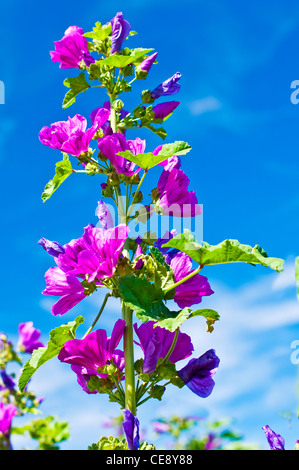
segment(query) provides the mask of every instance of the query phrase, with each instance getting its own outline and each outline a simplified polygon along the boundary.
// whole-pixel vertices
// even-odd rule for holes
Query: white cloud
[[[207,112],[214,111],[220,109],[222,105],[220,101],[216,98],[212,96],[209,96],[204,98],[191,101],[188,104],[189,109],[192,115],[197,116]]]

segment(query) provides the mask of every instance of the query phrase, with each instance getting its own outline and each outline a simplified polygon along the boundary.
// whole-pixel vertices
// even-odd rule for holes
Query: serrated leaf
[[[204,241],[203,245],[196,241],[196,240],[188,230],[185,230],[183,234],[177,235],[164,245],[163,247],[175,248],[186,253],[188,255],[201,266],[240,262],[244,262],[253,265],[257,265],[258,264],[280,272],[284,269],[284,260],[280,259],[280,258],[268,257],[267,253],[258,245],[252,247],[248,245],[242,244],[237,240],[229,239],[222,242],[217,245],[210,245]]]
[[[103,41],[104,40],[108,37],[111,32],[112,28],[110,23],[108,23],[102,26],[100,22],[97,22],[93,28],[93,31],[91,32],[84,33],[83,36],[88,38],[95,39],[99,41]]]
[[[76,98],[79,93],[84,92],[90,87],[89,83],[85,80],[85,75],[82,71],[82,73],[80,73],[78,77],[74,77],[65,79],[63,83],[67,87],[71,89],[66,93],[66,94],[63,101],[62,108],[65,109],[71,105],[76,101]]]
[[[207,331],[211,332],[213,329],[212,325],[213,325],[215,321],[219,320],[220,318],[219,314],[215,310],[209,309],[201,309],[193,310],[189,308],[185,308],[177,313],[177,316],[170,318],[165,319],[160,321],[156,323],[155,327],[159,326],[160,327],[165,328],[172,332],[178,328],[187,320],[196,316],[202,316],[206,319],[207,323]],[[176,312],[172,312],[173,316]]]
[[[57,163],[56,162],[55,174],[53,179],[48,182],[45,187],[41,197],[44,202],[49,199],[52,195],[63,182],[73,171],[72,166],[70,162],[67,154],[64,154],[63,160]]]
[[[18,383],[20,391],[23,392],[28,382],[36,371],[45,363],[54,357],[57,356],[64,345],[66,341],[72,339],[78,326],[84,322],[84,317],[80,316],[75,319],[75,320],[68,323],[69,324],[62,325],[54,329],[50,333],[50,339],[47,346],[41,347],[33,351],[32,356],[23,367]]]
[[[158,155],[154,155],[153,153],[146,153],[134,155],[131,151],[127,150],[117,154],[136,164],[145,170],[147,170],[155,166],[165,160],[175,155],[178,156],[185,154],[191,150],[191,146],[184,142],[180,141],[177,141],[171,144],[164,144]]]
[[[154,50],[152,49],[136,48],[137,49],[132,49],[130,55],[124,55],[116,53],[115,53],[101,61],[103,65],[107,65],[118,68],[123,68],[130,64],[134,64],[139,62],[141,58],[150,52]]]

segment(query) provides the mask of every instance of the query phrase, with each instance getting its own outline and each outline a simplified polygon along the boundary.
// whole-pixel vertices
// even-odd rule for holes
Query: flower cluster
[[[56,122],[41,129],[39,139],[44,145],[62,152],[64,161],[71,155],[77,159],[80,170],[71,169],[67,174],[79,172],[107,177],[101,184],[103,198],[110,198],[116,204],[120,221],[117,225],[104,199],[99,200],[96,213],[100,227],[89,224],[81,237],[63,245],[42,237],[38,242],[57,264],[45,273],[46,287],[42,294],[60,297],[52,308],[52,315],[63,315],[99,288],[108,289],[103,308],[109,295],[121,300],[122,318],[116,319],[110,338],[104,329],[94,329],[100,315],[82,338],[73,337],[62,344],[57,358],[62,362],[69,364],[76,375],[78,383],[87,394],[107,393],[110,400],[119,403],[124,410],[123,428],[129,449],[140,449],[139,421],[136,416],[136,408],[151,398],[161,399],[168,385],[186,386],[199,397],[205,398],[210,395],[215,385],[213,377],[219,365],[219,359],[212,348],[199,357],[194,357],[177,370],[177,364],[190,358],[194,350],[191,338],[173,323],[170,327],[160,326],[159,319],[174,319],[175,313],[167,309],[166,302],[172,299],[181,310],[200,303],[204,297],[213,293],[207,278],[198,273],[190,256],[176,249],[164,249],[163,244],[175,235],[175,231],[168,232],[161,238],[150,241],[145,237],[139,236],[134,239],[129,237],[129,223],[134,219],[138,224],[140,215],[134,205],[144,200],[140,188],[147,173],[153,166],[160,165],[160,177],[149,195],[151,199],[145,207],[147,220],[155,212],[167,217],[195,217],[202,213],[195,191],[189,189],[190,180],[182,168],[181,156],[189,150],[189,146],[181,142],[164,146],[160,145],[151,152],[146,148],[146,141],[138,136],[133,139],[127,138],[127,130],[145,127],[165,139],[165,129],[155,127],[170,117],[180,103],[176,101],[166,101],[156,104],[156,100],[177,94],[180,89],[181,72],[176,73],[150,90],[142,90],[142,103],[131,112],[125,110],[118,94],[129,92],[134,80],[144,80],[156,62],[158,52],[150,50],[123,48],[124,41],[131,35],[131,25],[119,11],[105,26],[97,23],[92,33],[86,33],[78,26],[69,27],[61,40],[55,42],[55,51],[50,52],[52,61],[60,63],[60,68],[81,69],[79,77],[67,80],[73,102],[78,93],[93,87],[93,82],[98,79],[101,87],[106,89],[110,99],[89,113],[91,124],[89,128],[85,117],[77,114],[65,121]],[[133,342],[140,348],[141,358],[134,362]],[[146,298],[141,288],[134,288],[134,283],[144,287],[150,298]],[[134,311],[142,324],[134,323],[132,317]],[[56,172],[55,179],[61,184],[60,173]],[[117,349],[122,339],[124,348]],[[34,345],[38,345],[38,337],[34,337]],[[127,80],[134,72],[135,78]],[[121,191],[125,185],[125,197]]]

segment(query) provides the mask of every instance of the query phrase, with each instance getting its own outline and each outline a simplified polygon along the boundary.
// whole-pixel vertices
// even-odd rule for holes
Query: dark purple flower
[[[268,442],[271,450],[285,450],[285,442],[284,438],[280,435],[276,433],[267,425],[261,428],[264,430]]]
[[[39,137],[40,141],[51,148],[59,150],[75,156],[80,156],[82,152],[87,152],[91,141],[96,131],[108,120],[110,113],[108,109],[101,108],[97,113],[91,128],[87,129],[87,120],[82,116],[77,114],[72,118],[68,117],[68,121],[61,121],[53,123],[50,127],[45,126],[40,130]]]
[[[140,63],[137,68],[143,71],[149,72],[152,66],[155,61],[158,54],[158,52],[156,52],[149,56]]]
[[[171,77],[156,87],[151,93],[151,98],[156,99],[162,96],[172,95],[178,93],[180,89],[180,85],[178,82],[181,77],[181,73],[177,72]]]
[[[40,244],[48,254],[54,257],[57,257],[59,254],[64,253],[64,248],[58,242],[54,241],[47,240],[46,238],[42,237],[38,242],[39,246]]]
[[[100,223],[105,230],[112,228],[113,228],[114,224],[112,216],[107,205],[101,200],[98,203],[97,213],[97,217],[99,218]]]
[[[170,232],[166,231],[162,237],[158,239],[154,242],[154,246],[158,248],[164,256],[167,263],[168,264],[170,264],[171,260],[174,256],[175,254],[179,252],[179,250],[172,248],[165,247],[165,249],[161,246],[165,244],[175,236],[177,235],[177,231],[173,228]]]
[[[19,324],[18,330],[19,334],[18,345],[19,349],[23,352],[32,353],[33,350],[44,346],[39,340],[41,334],[40,330],[33,327],[33,321],[28,322]]]
[[[214,292],[210,286],[207,278],[198,273],[175,288],[175,292],[174,299],[180,308],[189,307],[202,301],[202,297],[212,295]],[[192,267],[192,259],[182,251],[171,256],[170,265],[173,271],[174,277],[176,282],[181,280],[193,272]]]
[[[63,38],[59,41],[54,42],[55,47],[55,51],[50,51],[50,55],[53,62],[60,62],[60,68],[64,69],[75,68],[79,68],[80,63],[84,61],[86,66],[89,67],[91,63],[95,63],[95,59],[90,55],[86,38],[82,36],[84,33],[83,29],[76,26],[70,26],[65,32]]]
[[[204,398],[208,397],[211,393],[214,387],[215,383],[212,377],[215,373],[219,365],[220,359],[216,355],[214,350],[210,349],[197,359],[191,359],[186,366],[181,369],[178,373],[180,377],[190,390],[200,397]]]
[[[122,12],[118,12],[114,18],[112,18],[111,23],[112,30],[111,45],[111,52],[112,54],[119,51],[121,48],[123,42],[128,36],[130,32],[131,28],[131,27],[128,21],[124,20]]]
[[[158,181],[159,198],[156,202],[156,206],[162,210],[163,215],[171,215],[177,217],[193,217],[199,215],[201,212],[201,208],[198,203],[195,191],[189,191],[188,188],[190,181],[189,179],[183,170],[177,168],[179,162],[175,163],[173,161],[172,166],[165,167]]]
[[[137,173],[140,169],[140,167],[136,167],[135,163],[131,162],[128,160],[116,154],[123,151],[129,150],[135,155],[139,154],[144,152],[145,146],[145,141],[138,138],[134,140],[126,140],[123,134],[119,133],[114,133],[114,134],[106,136],[98,140],[98,145],[99,149],[104,156],[111,162],[115,169],[118,174],[123,174],[129,176]]]
[[[0,438],[2,434],[3,435],[7,435],[9,431],[11,426],[12,420],[17,413],[17,408],[15,405],[11,404],[5,404],[2,402],[0,402]]]
[[[123,423],[122,424],[123,428],[126,438],[129,450],[138,450],[140,446],[139,423],[139,422],[138,418],[133,415],[128,409],[124,409],[123,413],[124,419]]]
[[[154,321],[150,321],[141,324],[138,328],[134,323],[134,328],[140,342],[140,346],[144,353],[143,372],[150,374],[154,372],[159,358],[164,358],[169,351],[174,339],[175,333],[160,327],[154,327],[155,323]],[[179,332],[175,346],[169,358],[170,362],[175,363],[188,357],[192,354],[193,348],[190,337],[187,334]]]
[[[171,102],[166,102],[158,104],[152,108],[152,112],[153,111],[155,115],[155,119],[159,119],[164,120],[170,116],[180,103],[181,102],[173,101],[169,101]]]
[[[98,369],[108,364],[112,361],[121,371],[124,366],[123,352],[116,349],[124,333],[125,324],[124,320],[119,319],[115,324],[111,336],[108,338],[105,330],[101,329],[96,330],[90,333],[84,339],[74,339],[66,342],[59,353],[58,358],[61,361],[72,365],[72,369],[77,375],[77,379],[79,384],[87,393],[91,393],[88,388],[87,383],[91,376],[95,375],[105,379],[107,375],[99,372]]]
[[[0,373],[1,377],[4,387],[4,389],[13,390],[14,390],[15,386],[15,383],[12,377],[8,375],[4,369],[2,369]],[[0,387],[0,390],[3,389],[1,385]]]

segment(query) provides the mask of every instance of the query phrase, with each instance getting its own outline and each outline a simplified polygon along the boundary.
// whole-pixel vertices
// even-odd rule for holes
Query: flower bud
[[[142,93],[142,101],[145,103],[153,103],[154,101],[154,100],[151,95],[151,91],[149,90],[143,90]]]
[[[120,99],[118,99],[114,101],[113,103],[113,107],[116,111],[120,112],[124,105],[124,104]]]

